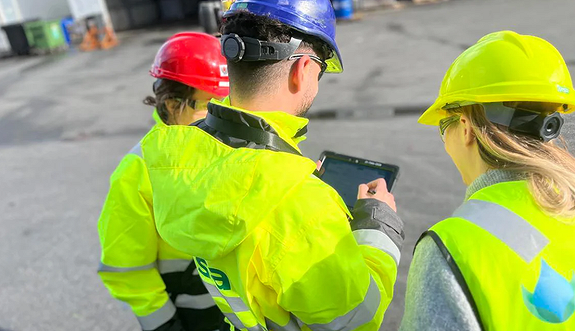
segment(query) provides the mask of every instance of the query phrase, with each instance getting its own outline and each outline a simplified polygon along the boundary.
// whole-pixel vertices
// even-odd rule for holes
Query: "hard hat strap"
[[[240,37],[238,34],[229,34],[223,35],[221,40],[222,48],[222,53],[228,60],[233,62],[246,61],[258,61],[275,60],[277,61],[289,58],[301,44],[303,38],[292,37],[289,43],[281,43],[264,41],[249,37]]]
[[[487,118],[490,122],[508,127],[510,131],[530,136],[541,140],[547,142],[558,137],[564,124],[564,120],[560,114],[556,112],[550,114],[523,109],[519,109],[506,106],[501,102],[495,103],[482,103]]]

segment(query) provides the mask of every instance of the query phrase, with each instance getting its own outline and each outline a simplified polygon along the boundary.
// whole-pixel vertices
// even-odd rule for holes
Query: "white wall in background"
[[[67,0],[74,19],[79,20],[83,19],[90,16],[102,15],[105,23],[108,25],[106,26],[113,28],[112,22],[108,10],[105,0]]]
[[[44,20],[61,19],[71,14],[71,12],[67,0],[17,0],[23,20],[40,19]]]
[[[72,14],[75,19],[82,19],[86,17],[95,15],[102,14],[102,7],[100,1],[96,0],[67,0],[69,4]]]
[[[20,21],[21,21],[21,16],[17,1],[15,0],[0,0],[0,25],[6,25]],[[0,52],[10,51],[10,45],[8,40],[4,31],[0,29]]]
[[[21,15],[17,0],[0,0],[0,25],[15,23],[21,20]]]

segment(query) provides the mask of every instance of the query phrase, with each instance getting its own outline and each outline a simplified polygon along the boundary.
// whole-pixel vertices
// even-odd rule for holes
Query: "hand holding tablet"
[[[386,203],[395,210],[395,203],[393,195],[390,192],[398,177],[399,171],[399,167],[395,165],[387,164],[334,153],[325,150],[320,157],[321,163],[319,170],[319,178],[334,188],[339,193],[350,210],[352,209],[355,203],[356,199],[376,199]]]
[[[357,199],[376,199],[381,201],[387,204],[395,211],[397,211],[394,197],[387,189],[387,184],[384,178],[380,178],[367,184],[363,184],[359,185]]]

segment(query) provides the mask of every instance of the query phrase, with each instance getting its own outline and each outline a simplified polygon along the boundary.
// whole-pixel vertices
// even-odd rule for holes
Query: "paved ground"
[[[123,155],[137,142],[150,126],[150,111],[139,102],[150,90],[152,80],[145,74],[158,47],[174,30],[159,29],[122,34],[122,46],[107,52],[73,53],[54,57],[0,60],[0,213],[0,267],[0,330],[138,330],[137,324],[128,309],[110,298],[95,272],[99,257],[96,222],[107,188],[107,178]],[[339,115],[335,120],[313,119],[308,141],[302,146],[306,155],[314,159],[325,149],[400,164],[402,176],[395,192],[400,214],[407,224],[407,234],[395,299],[386,316],[383,330],[396,330],[401,317],[405,280],[414,243],[421,232],[450,213],[461,202],[464,189],[455,168],[443,151],[435,129],[416,125],[413,112],[433,101],[444,72],[459,53],[486,33],[502,29],[512,29],[541,36],[555,44],[575,71],[575,45],[572,41],[574,2],[570,0],[455,0],[435,5],[409,7],[400,11],[376,11],[368,13],[361,22],[342,24],[338,32],[346,67],[345,74],[325,77],[312,114]],[[575,133],[571,124],[566,132],[571,140]],[[390,116],[393,109],[399,109],[399,116]]]

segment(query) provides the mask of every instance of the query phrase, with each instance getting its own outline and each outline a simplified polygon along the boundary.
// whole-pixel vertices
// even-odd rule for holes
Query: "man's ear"
[[[460,122],[461,127],[462,126],[463,130],[463,134],[464,144],[467,146],[471,145],[471,144],[475,143],[476,139],[471,123],[470,119],[466,116],[465,115],[461,115]]]
[[[295,61],[291,68],[290,79],[290,91],[293,93],[297,93],[305,88],[305,83],[306,76],[310,74],[310,68],[312,61],[310,57],[306,55],[299,59]]]

